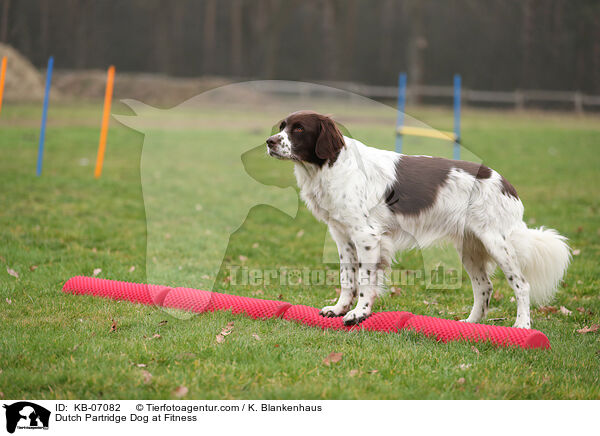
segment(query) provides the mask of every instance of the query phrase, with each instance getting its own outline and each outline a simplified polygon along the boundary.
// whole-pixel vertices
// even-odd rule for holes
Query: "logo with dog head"
[[[51,412],[43,407],[31,402],[22,401],[8,405],[4,405],[6,416],[6,428],[9,433],[14,433],[16,429],[48,429]]]

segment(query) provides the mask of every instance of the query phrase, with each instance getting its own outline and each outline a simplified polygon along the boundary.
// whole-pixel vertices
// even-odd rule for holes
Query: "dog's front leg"
[[[345,325],[353,325],[358,324],[370,316],[379,289],[383,284],[384,275],[383,271],[380,267],[380,239],[372,233],[367,232],[356,235],[353,239],[356,249],[358,257],[358,276],[357,280],[358,294],[358,301],[356,307],[345,315],[343,319]]]
[[[339,298],[336,304],[332,306],[327,306],[321,309],[320,316],[335,317],[346,314],[350,309],[357,293],[357,285],[356,281],[358,260],[355,245],[345,234],[334,227],[330,226],[330,232],[337,246],[340,260],[340,284],[341,290]]]

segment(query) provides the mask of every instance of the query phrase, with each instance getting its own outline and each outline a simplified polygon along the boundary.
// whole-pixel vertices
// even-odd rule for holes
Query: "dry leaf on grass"
[[[391,297],[398,297],[402,295],[402,289],[398,287],[390,287],[390,293]]]
[[[143,380],[145,384],[149,384],[151,382],[152,378],[152,374],[146,370],[142,370],[141,372],[142,374]]]
[[[8,298],[6,298],[6,302],[9,304],[12,304],[12,300]]]
[[[338,353],[332,352],[323,360],[323,364],[327,365],[325,366],[330,366],[332,362],[333,363],[335,363],[340,362],[343,356],[343,353]]]
[[[600,325],[596,324],[594,324],[589,327],[587,327],[587,326],[581,329],[577,330],[577,332],[581,334],[592,333],[597,331],[600,329]]]
[[[572,311],[563,306],[560,306],[560,312],[565,315],[568,316],[572,314]]]
[[[230,321],[224,328],[223,327],[220,333],[216,335],[216,342],[219,344],[224,342],[226,336],[232,333],[234,325],[234,321]]]
[[[259,243],[257,242],[253,244],[252,247],[253,248],[255,249],[259,247]]]
[[[179,386],[173,391],[173,395],[176,397],[180,398],[188,394],[188,388],[184,386]]]
[[[135,271],[136,267],[135,266],[131,266],[128,271],[131,273]]]
[[[102,271],[102,269],[100,268],[95,268],[93,271],[93,276],[95,276],[99,275]]]
[[[19,277],[19,273],[7,266],[7,268],[6,269],[8,274],[18,279]]]
[[[138,363],[137,365],[136,363],[136,366],[142,368],[147,367],[147,365],[142,363]]]
[[[259,341],[262,339],[258,336],[260,335],[254,334],[252,334],[252,336],[255,340]]]
[[[538,310],[546,314],[559,312],[558,311],[558,309],[556,307],[552,306],[542,306],[538,308]]]
[[[39,267],[36,265],[31,265],[29,269],[30,269],[31,272],[33,272]]]
[[[370,374],[377,374],[379,371],[377,369],[374,369],[367,372]]]
[[[305,233],[304,230],[300,230],[296,235],[297,238],[301,238],[304,234]]]
[[[117,329],[117,321],[113,319],[112,322],[109,332],[115,332]]]
[[[163,326],[167,324],[168,322],[167,320],[163,320],[159,322],[158,325],[159,326]]]
[[[248,259],[248,257],[243,255],[241,255],[240,254],[239,259],[242,262],[246,262]]]
[[[359,370],[355,369],[351,369],[353,370],[350,370],[349,374],[352,378],[353,377],[359,374]]]
[[[465,383],[465,379],[466,378],[462,377],[458,379],[457,382],[459,384],[463,384]]]
[[[573,250],[572,254],[575,256],[577,256],[581,254],[581,250],[580,249],[577,249]]]

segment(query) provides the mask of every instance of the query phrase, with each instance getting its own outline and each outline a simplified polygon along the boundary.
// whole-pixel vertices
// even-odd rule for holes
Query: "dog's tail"
[[[548,304],[553,298],[571,260],[571,251],[567,243],[567,238],[561,235],[555,230],[542,227],[535,229],[529,229],[525,225],[514,230],[510,235],[509,239],[515,250],[523,274],[530,285],[530,298],[532,303],[538,305]]]

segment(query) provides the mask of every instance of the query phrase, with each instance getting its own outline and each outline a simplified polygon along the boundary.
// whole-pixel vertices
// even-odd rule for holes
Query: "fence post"
[[[583,100],[582,95],[580,91],[576,91],[574,95],[574,101],[575,111],[578,113],[583,113],[584,109],[583,104]]]

